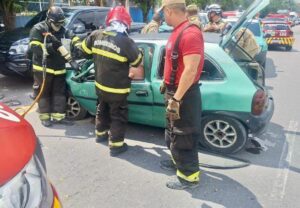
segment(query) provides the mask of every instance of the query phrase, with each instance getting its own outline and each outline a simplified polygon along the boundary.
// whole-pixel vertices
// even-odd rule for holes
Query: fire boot
[[[96,143],[100,143],[105,142],[108,140],[109,135],[108,131],[106,131],[100,132],[96,130]]]
[[[167,182],[166,185],[168,188],[176,190],[193,189],[198,187],[199,185],[199,181],[193,182],[189,182],[178,177],[177,180]]]
[[[54,124],[61,125],[71,126],[75,123],[74,122],[69,120],[65,118],[64,118],[60,120],[53,119],[52,123]]]
[[[110,145],[110,156],[115,157],[124,152],[127,151],[128,147],[129,146],[125,143],[122,143],[124,144],[120,147],[111,147]]]

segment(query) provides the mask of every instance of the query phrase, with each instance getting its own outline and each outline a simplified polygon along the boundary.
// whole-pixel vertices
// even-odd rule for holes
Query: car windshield
[[[43,11],[39,13],[30,20],[29,21],[25,26],[27,28],[31,28],[38,23],[46,19],[46,11]],[[65,19],[66,17],[65,21],[65,25],[67,25],[71,19],[74,14],[76,10],[72,9],[63,8]]]
[[[265,30],[287,30],[289,29],[288,25],[282,24],[265,24],[264,27]]]

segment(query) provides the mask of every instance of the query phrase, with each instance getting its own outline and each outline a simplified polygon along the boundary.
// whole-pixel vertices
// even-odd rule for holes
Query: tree
[[[5,29],[9,31],[10,30],[14,29],[15,25],[15,1],[13,0],[1,0],[0,3],[0,10],[3,14],[3,20],[5,25]]]

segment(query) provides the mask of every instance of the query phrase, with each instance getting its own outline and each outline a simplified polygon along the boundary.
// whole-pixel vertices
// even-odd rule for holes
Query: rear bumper
[[[271,38],[266,38],[266,41],[268,45],[281,46],[292,46],[294,44],[295,38],[293,37],[269,37]]]
[[[268,106],[264,112],[260,115],[258,116],[250,115],[246,122],[247,127],[248,125],[249,133],[251,133],[254,135],[259,135],[263,133],[266,129],[266,128],[270,121],[273,115],[274,111],[274,102],[273,97],[270,96],[268,102]]]

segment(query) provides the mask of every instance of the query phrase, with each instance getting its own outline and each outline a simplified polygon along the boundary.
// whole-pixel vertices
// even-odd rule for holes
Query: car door
[[[152,44],[138,43],[138,47],[142,50],[144,55],[143,62],[142,66],[138,67],[144,71],[144,76],[142,77],[134,78],[131,83],[131,91],[128,97],[129,111],[129,121],[136,123],[145,124],[151,124],[153,121],[153,93],[151,87],[151,82],[150,78],[154,47]],[[134,68],[130,70],[135,70]]]

